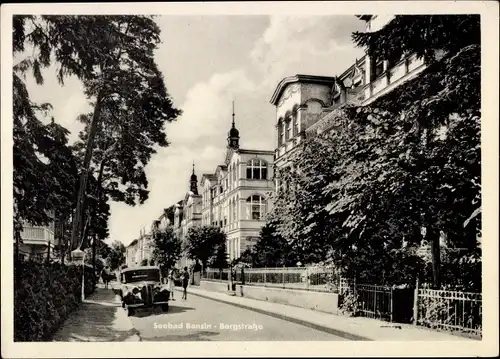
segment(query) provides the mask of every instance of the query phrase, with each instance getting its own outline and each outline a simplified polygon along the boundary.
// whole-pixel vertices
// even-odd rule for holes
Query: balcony
[[[396,87],[400,85],[404,82],[412,78],[425,69],[425,65],[422,59],[418,59],[416,55],[414,54],[404,59],[403,59],[392,67],[384,72],[370,83],[365,86],[364,91],[364,96],[365,100],[361,105],[367,105],[372,102],[377,98],[391,91]]]
[[[50,242],[51,247],[55,244],[54,239],[54,233],[46,227],[29,226],[25,226],[21,233],[21,237],[24,244],[41,245],[48,246]]]
[[[259,232],[263,225],[264,227],[265,221],[261,220],[240,219],[223,227],[224,231],[229,232],[237,230],[257,230],[255,231]]]

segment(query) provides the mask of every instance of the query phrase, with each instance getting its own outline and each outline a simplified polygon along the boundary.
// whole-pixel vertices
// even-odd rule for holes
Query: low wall
[[[301,290],[286,289],[247,285],[238,285],[236,295],[238,296],[288,305],[330,313],[339,314],[338,307],[338,294]]]
[[[288,305],[330,313],[339,314],[338,305],[338,294],[301,290],[286,289],[249,285],[237,285],[236,294],[238,296]],[[228,282],[203,281],[203,279],[200,283],[200,289],[217,292],[228,293]]]
[[[200,289],[209,290],[207,291],[224,292],[228,292],[228,282],[223,282],[209,281],[201,280],[200,283]]]

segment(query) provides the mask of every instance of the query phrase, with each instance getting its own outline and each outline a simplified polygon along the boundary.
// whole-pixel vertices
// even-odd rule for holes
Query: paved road
[[[188,296],[188,300],[181,300],[177,292],[175,301],[170,301],[170,308],[168,313],[162,313],[159,309],[155,312],[141,311],[130,318],[134,327],[138,330],[143,341],[242,341],[260,341],[271,340],[290,341],[304,340],[331,341],[346,340],[340,337],[304,326],[245,309],[193,295]]]

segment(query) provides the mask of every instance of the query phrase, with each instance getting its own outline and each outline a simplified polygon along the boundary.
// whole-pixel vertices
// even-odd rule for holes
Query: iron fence
[[[335,272],[333,268],[319,267],[279,267],[277,268],[252,268],[237,272],[237,281],[243,282],[247,285],[258,285],[268,287],[274,287],[325,292],[338,292],[338,285]]]
[[[339,281],[333,268],[319,267],[277,267],[275,268],[234,268],[234,280],[238,283],[243,283],[246,285],[252,285],[268,287],[274,287],[290,289],[298,289],[305,290],[337,293],[339,288]],[[228,274],[229,270],[224,270],[224,277],[220,279],[219,271],[215,269],[207,269],[203,276],[203,280],[213,280],[215,281],[228,280]]]
[[[361,316],[399,323],[411,323],[433,329],[447,330],[453,332],[457,331],[475,336],[482,336],[482,295],[478,293],[444,290],[436,290],[409,285],[395,286],[385,286],[355,283],[339,276],[333,268],[319,267],[283,267],[281,268],[235,268],[233,273],[235,282],[249,285],[334,293],[339,294],[339,303],[340,307]],[[202,279],[212,281],[229,281],[229,270],[207,269],[203,274]]]
[[[393,291],[391,287],[374,285],[358,284],[355,288],[357,298],[359,315],[360,314],[365,317],[392,321]]]
[[[229,269],[221,269],[223,270],[215,269],[207,269],[207,270],[203,272],[202,277],[203,280],[212,281],[222,281],[227,282],[229,278]]]
[[[445,330],[455,332],[457,331],[474,336],[482,336],[482,294],[478,293],[427,289],[418,289],[418,297],[416,305],[417,324],[423,326],[433,329]]]

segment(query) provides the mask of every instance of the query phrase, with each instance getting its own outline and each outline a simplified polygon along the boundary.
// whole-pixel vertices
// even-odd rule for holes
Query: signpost
[[[230,257],[228,255],[227,260],[229,271],[228,276],[229,288],[229,292],[232,293],[233,291],[232,271],[232,262]]]
[[[82,270],[82,283],[81,296],[82,302],[85,298],[84,285],[84,270],[85,272],[84,266],[84,262],[85,254],[82,250],[78,249],[77,249],[71,252],[71,254],[72,261],[73,261],[75,265],[77,265],[81,264]]]

